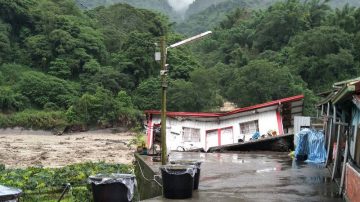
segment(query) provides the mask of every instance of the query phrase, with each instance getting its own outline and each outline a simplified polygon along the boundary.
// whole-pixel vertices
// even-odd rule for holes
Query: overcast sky
[[[168,4],[169,2],[170,6],[172,6],[175,11],[179,11],[186,10],[188,7],[194,0],[168,0]]]

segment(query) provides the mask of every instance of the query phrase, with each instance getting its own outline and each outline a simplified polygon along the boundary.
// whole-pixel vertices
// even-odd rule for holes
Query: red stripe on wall
[[[284,133],[283,126],[282,117],[279,111],[277,111],[276,114],[277,118],[278,128],[279,135],[285,134]]]
[[[149,117],[147,125],[148,126],[147,131],[147,142],[148,148],[151,148],[152,144],[151,146],[152,135],[153,133],[152,130],[153,132],[152,119],[152,115],[149,115]]]
[[[218,129],[218,146],[221,146],[221,129]]]

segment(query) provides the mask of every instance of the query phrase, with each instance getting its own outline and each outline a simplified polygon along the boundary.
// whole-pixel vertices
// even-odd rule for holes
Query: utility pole
[[[160,73],[161,77],[161,84],[162,88],[161,95],[161,157],[162,165],[166,165],[167,163],[167,155],[166,136],[166,119],[167,121],[166,114],[166,100],[167,86],[168,88],[167,81],[167,75],[166,56],[167,49],[166,47],[165,36],[162,36],[160,40],[161,58],[161,69]]]
[[[171,48],[175,48],[189,43],[203,38],[213,33],[210,31],[208,31],[192,37],[191,37],[171,45],[168,48],[166,45],[166,40],[164,35],[160,38],[160,59],[159,57],[158,52],[155,53],[155,60],[158,61],[160,60],[161,68],[160,74],[161,78],[161,89],[162,87],[161,96],[161,157],[162,165],[166,165],[168,161],[167,157],[166,134],[166,100],[167,86],[168,88],[167,79],[168,69],[166,62],[167,53],[167,49]]]

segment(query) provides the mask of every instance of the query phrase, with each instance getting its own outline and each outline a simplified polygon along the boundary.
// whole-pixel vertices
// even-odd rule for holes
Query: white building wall
[[[258,120],[260,134],[266,134],[270,130],[275,130],[279,134],[277,121],[276,110],[271,111],[263,112],[240,117],[233,118],[226,120],[204,122],[206,121],[185,120],[168,117],[167,120],[167,145],[168,149],[173,150],[177,150],[179,145],[186,149],[205,148],[206,142],[206,131],[211,130],[215,130],[223,128],[233,127],[234,138],[232,142],[237,143],[239,138],[244,138],[240,134],[240,123]],[[196,128],[200,128],[201,142],[189,142],[177,141],[180,139],[173,137],[178,135],[182,139],[182,127]],[[153,117],[152,124],[160,124],[160,115],[154,115]],[[252,137],[248,135],[245,140],[246,142]]]

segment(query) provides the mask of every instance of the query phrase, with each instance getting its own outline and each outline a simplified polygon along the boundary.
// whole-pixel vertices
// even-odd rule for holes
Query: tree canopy
[[[160,36],[165,35],[169,45],[188,37],[173,31],[179,30],[186,34],[196,34],[211,27],[215,30],[210,37],[190,45],[168,50],[167,61],[169,69],[168,110],[181,111],[217,111],[225,100],[233,102],[241,107],[299,94],[306,94],[305,112],[310,115],[314,110],[313,105],[317,99],[316,94],[325,90],[338,80],[347,79],[358,76],[360,68],[360,9],[349,5],[333,8],[331,2],[316,0],[306,1],[296,0],[272,1],[222,0],[206,1],[198,0],[188,8],[188,16],[191,12],[195,16],[186,24],[171,24],[172,17],[143,8],[149,8],[155,2],[134,1],[130,4],[141,7],[141,9],[123,3],[131,3],[125,0],[118,4],[88,9],[106,1],[40,0],[0,0],[0,122],[10,127],[29,119],[33,121],[32,127],[43,127],[45,118],[54,117],[50,123],[55,127],[81,124],[105,126],[120,124],[136,124],[142,116],[141,110],[152,109],[160,109],[160,80],[159,76],[160,64],[154,60],[154,53],[160,49],[156,45]],[[163,11],[168,9],[164,1],[156,1]]]

